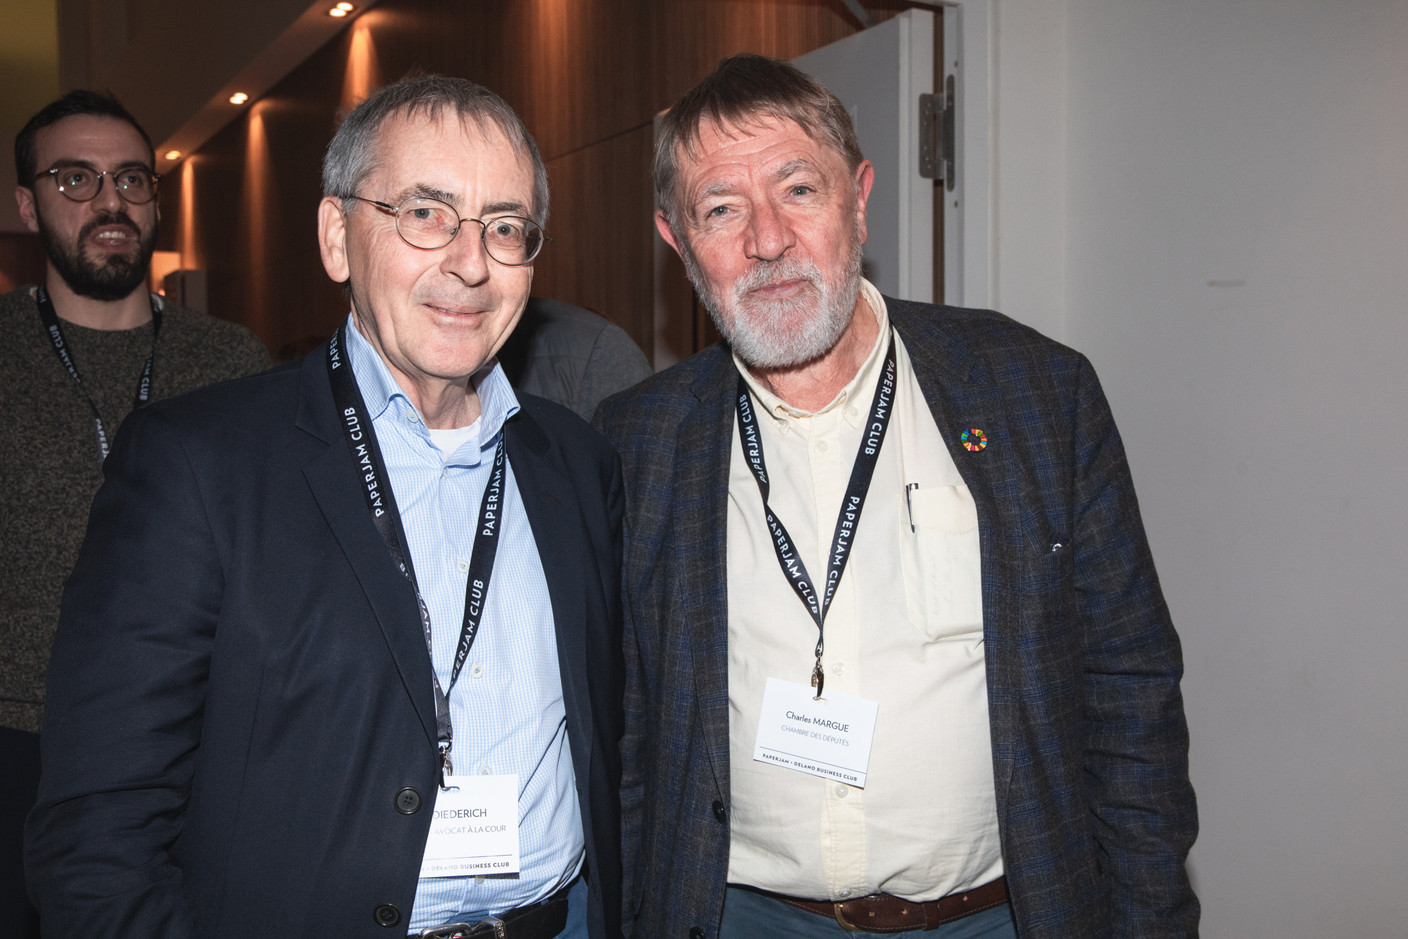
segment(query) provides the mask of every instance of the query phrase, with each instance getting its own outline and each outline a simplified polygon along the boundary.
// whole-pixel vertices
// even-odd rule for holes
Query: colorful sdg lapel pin
[[[988,438],[982,430],[977,428],[972,428],[961,433],[961,441],[964,447],[970,451],[980,451],[986,448],[988,444]]]

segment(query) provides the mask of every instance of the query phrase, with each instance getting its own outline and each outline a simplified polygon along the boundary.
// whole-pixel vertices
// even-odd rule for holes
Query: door
[[[936,245],[942,244],[935,222],[935,182],[919,173],[919,97],[935,90],[936,15],[929,10],[910,9],[882,23],[793,60],[796,66],[819,80],[843,102],[852,118],[863,154],[875,165],[875,181],[867,209],[868,238],[865,249],[865,274],[885,295],[914,301],[934,302]]]

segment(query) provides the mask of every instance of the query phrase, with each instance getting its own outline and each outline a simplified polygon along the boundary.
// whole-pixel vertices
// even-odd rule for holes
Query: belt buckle
[[[479,922],[472,925],[466,922],[451,923],[436,927],[427,927],[420,932],[421,939],[507,939],[506,923],[500,917],[488,916]]]
[[[843,909],[844,902],[832,902],[834,919],[845,931],[854,933],[863,932],[863,929],[847,920],[845,913]]]

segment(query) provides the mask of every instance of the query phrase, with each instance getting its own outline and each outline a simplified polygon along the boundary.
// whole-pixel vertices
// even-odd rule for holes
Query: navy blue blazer
[[[107,464],[80,559],[66,591],[50,672],[39,799],[27,826],[29,880],[47,935],[132,937],[405,936],[439,774],[431,670],[412,588],[393,565],[370,519],[330,392],[324,348],[291,366],[146,407],[125,423]],[[622,730],[619,576],[622,499],[616,458],[598,435],[563,407],[523,394],[521,411],[505,425],[507,455],[522,494],[549,586],[576,782],[585,832],[593,939],[620,935],[619,743]]]
[[[1181,649],[1160,592],[1118,432],[1093,370],[1082,356],[997,313],[887,300],[891,320],[908,349],[929,408],[978,507],[985,651],[996,800],[1004,863],[1019,935],[1024,937],[1195,936],[1199,910],[1183,866],[1197,829],[1194,796],[1187,776],[1187,734],[1180,693]],[[716,936],[723,906],[729,846],[726,524],[736,373],[726,346],[717,345],[605,402],[595,418],[622,457],[627,490],[625,588],[627,691],[623,794],[626,847],[626,915],[640,938]],[[969,452],[958,439],[970,427],[986,432],[987,448]]]

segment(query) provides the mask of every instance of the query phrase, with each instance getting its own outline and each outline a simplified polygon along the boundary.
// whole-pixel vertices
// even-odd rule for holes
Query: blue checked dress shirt
[[[518,774],[521,874],[420,879],[409,925],[411,933],[484,911],[497,913],[547,897],[577,876],[585,852],[569,745],[548,585],[510,463],[506,477],[501,535],[480,630],[452,691],[448,686],[463,619],[467,576],[482,497],[490,475],[495,446],[504,423],[520,406],[498,364],[475,375],[482,415],[453,453],[443,454],[435,445],[421,417],[349,316],[347,334],[348,356],[381,449],[432,628],[431,658],[442,688],[448,690],[453,733],[451,757],[456,774]]]

